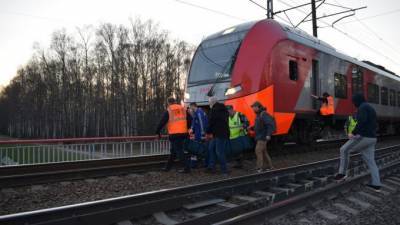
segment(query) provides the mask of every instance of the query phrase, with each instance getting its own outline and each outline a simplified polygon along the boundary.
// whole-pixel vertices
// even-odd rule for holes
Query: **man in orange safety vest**
[[[163,170],[168,172],[171,168],[177,156],[183,165],[183,169],[178,171],[181,173],[190,173],[190,165],[189,161],[187,157],[184,153],[184,142],[188,137],[188,128],[190,125],[191,118],[183,106],[178,104],[174,98],[170,97],[167,101],[168,102],[168,106],[161,119],[157,128],[156,133],[161,138],[161,131],[164,126],[166,126],[169,137],[170,145],[170,155],[165,167]]]

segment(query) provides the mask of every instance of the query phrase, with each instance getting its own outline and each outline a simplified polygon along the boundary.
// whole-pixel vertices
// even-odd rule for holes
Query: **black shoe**
[[[376,192],[380,192],[381,188],[380,186],[377,186],[369,184],[367,185],[366,186],[366,187]]]
[[[337,174],[334,178],[335,181],[339,182],[343,181],[348,177],[344,174],[339,174],[341,173]]]

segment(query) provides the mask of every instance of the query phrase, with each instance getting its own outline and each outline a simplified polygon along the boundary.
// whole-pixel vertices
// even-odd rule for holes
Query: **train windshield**
[[[238,32],[221,36],[203,41],[198,48],[194,56],[190,71],[188,80],[188,84],[193,84],[207,82],[212,82],[216,80],[224,80],[229,79],[235,62],[237,52],[238,52],[241,42],[246,33],[242,31],[243,32]]]

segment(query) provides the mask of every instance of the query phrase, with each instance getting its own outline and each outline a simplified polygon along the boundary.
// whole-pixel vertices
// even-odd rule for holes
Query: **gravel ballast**
[[[165,189],[201,183],[219,180],[228,178],[218,173],[212,175],[205,173],[203,169],[195,169],[189,174],[180,174],[173,170],[169,172],[154,171],[142,174],[132,174],[94,179],[90,178],[85,180],[69,181],[31,186],[14,188],[0,189],[0,215],[16,213],[79,203],[133,194],[162,189]],[[272,158],[275,168],[282,168],[338,157],[339,149],[325,149],[327,150],[305,153],[296,153],[283,156],[277,156]],[[244,160],[244,169],[231,169],[230,177],[235,177],[255,173],[254,169],[255,161],[249,160]],[[395,144],[399,144],[400,140],[392,140],[379,143],[377,147],[389,146]]]

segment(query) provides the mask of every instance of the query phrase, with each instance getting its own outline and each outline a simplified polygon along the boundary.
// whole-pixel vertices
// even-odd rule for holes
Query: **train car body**
[[[201,105],[207,105],[208,93],[212,89],[213,94],[221,101],[228,105],[233,105],[236,110],[245,114],[253,125],[255,116],[250,106],[255,101],[260,101],[275,118],[277,125],[277,131],[275,135],[281,135],[299,140],[309,140],[312,123],[320,106],[311,96],[312,94],[321,96],[323,92],[327,92],[334,97],[335,113],[333,119],[338,126],[343,130],[342,126],[347,117],[355,112],[351,99],[353,93],[363,93],[366,98],[376,110],[379,118],[379,127],[381,133],[393,132],[399,129],[400,113],[400,78],[388,71],[340,53],[331,46],[318,39],[311,36],[300,30],[289,27],[272,20],[262,20],[232,27],[207,37],[199,46],[194,55],[186,85],[185,98],[186,103],[195,102]]]

